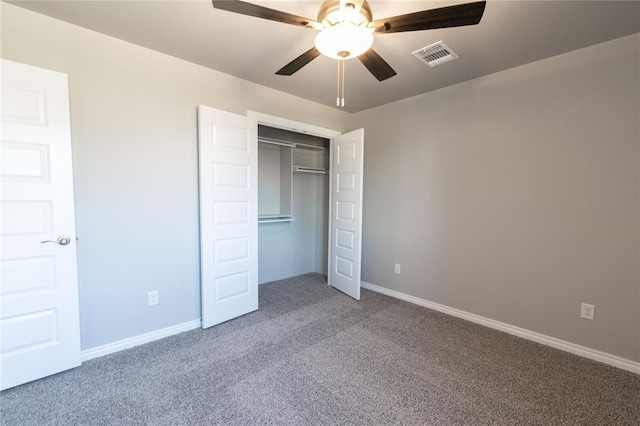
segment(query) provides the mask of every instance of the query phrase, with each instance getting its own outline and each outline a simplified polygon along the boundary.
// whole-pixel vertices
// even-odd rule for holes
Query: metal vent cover
[[[412,54],[421,61],[425,63],[432,68],[441,64],[458,59],[459,57],[453,50],[442,41],[437,42],[412,52]]]

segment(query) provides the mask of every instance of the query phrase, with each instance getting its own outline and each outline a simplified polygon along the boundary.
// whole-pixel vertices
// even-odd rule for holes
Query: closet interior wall
[[[259,214],[258,241],[259,284],[313,272],[326,274],[328,261],[329,184],[329,139],[298,133],[292,131],[258,125],[258,210]]]

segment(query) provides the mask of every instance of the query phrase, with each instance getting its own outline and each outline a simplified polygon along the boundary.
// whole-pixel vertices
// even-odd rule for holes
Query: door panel
[[[72,166],[67,76],[60,73],[2,60],[2,139],[0,143],[1,219],[2,255],[0,266],[0,303],[1,307],[0,336],[1,389],[5,389],[80,365],[80,341]],[[61,236],[68,236],[68,243],[63,245],[51,242]]]
[[[361,263],[362,204],[364,130],[360,129],[334,138],[332,162],[332,187],[331,258],[329,276],[329,281],[331,285],[359,301],[360,297]]]
[[[201,259],[202,311],[202,327],[206,328],[248,313],[258,308],[257,223],[257,141],[254,128],[248,118],[200,105],[199,114]]]

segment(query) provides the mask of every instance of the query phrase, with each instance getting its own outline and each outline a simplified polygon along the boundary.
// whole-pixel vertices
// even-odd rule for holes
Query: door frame
[[[257,126],[260,125],[282,129],[298,133],[321,137],[329,139],[329,159],[333,158],[333,139],[342,134],[342,132],[293,120],[270,115],[254,111],[248,110],[246,115],[256,125],[256,138],[257,136]],[[328,262],[327,267],[329,272],[332,266],[331,258],[332,236],[331,232],[333,220],[332,208],[333,204],[332,185],[332,173],[329,173],[329,206],[328,241],[328,253],[327,251]],[[327,273],[327,284],[331,286],[330,277],[331,274]]]

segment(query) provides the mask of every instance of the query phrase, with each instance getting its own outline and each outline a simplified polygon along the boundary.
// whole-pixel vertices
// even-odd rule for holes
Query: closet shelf
[[[291,215],[259,215],[258,218],[258,223],[265,223],[286,222],[291,222],[295,221],[295,218]]]
[[[318,150],[318,151],[327,149],[326,147],[303,143],[298,142],[294,142],[273,138],[266,137],[262,136],[258,136],[258,142],[263,143],[276,145],[288,147],[293,148],[297,148],[311,150]]]
[[[296,173],[301,173],[322,174],[327,174],[328,172],[326,169],[314,168],[299,166],[293,166],[293,172]]]

